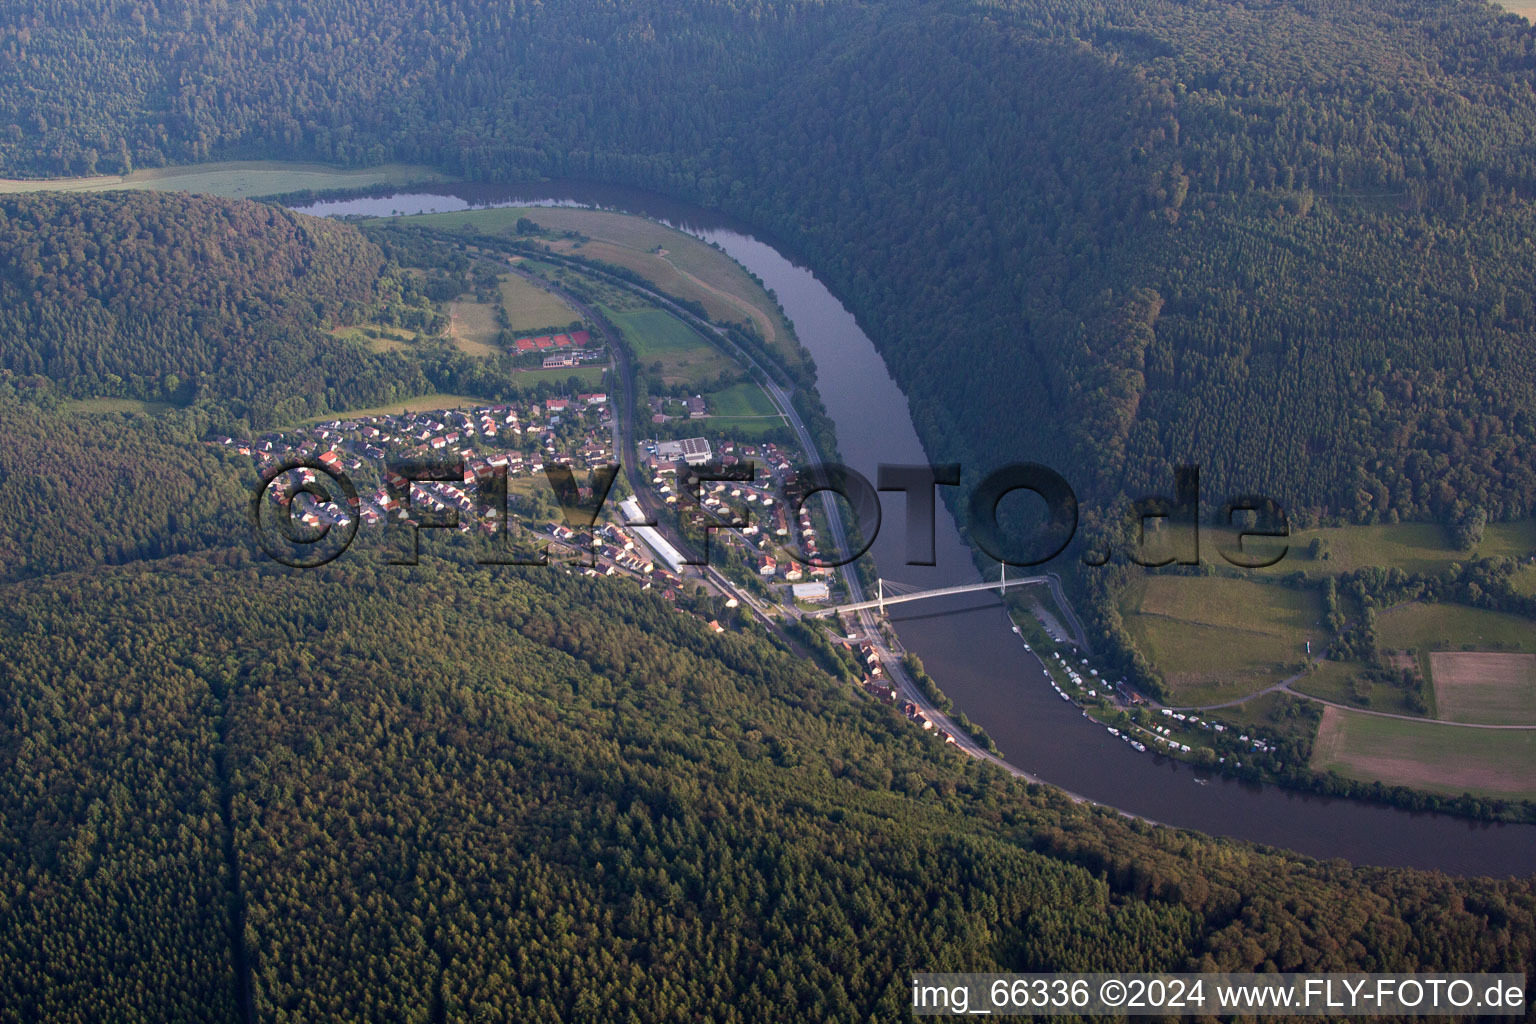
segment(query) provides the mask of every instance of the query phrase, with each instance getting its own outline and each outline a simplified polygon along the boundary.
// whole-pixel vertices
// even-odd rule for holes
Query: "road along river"
[[[1084,797],[1159,822],[1360,863],[1422,867],[1463,874],[1509,875],[1536,872],[1536,826],[1505,826],[1304,794],[1277,787],[1233,780],[1151,753],[1137,753],[1057,697],[1034,655],[1024,650],[996,596],[983,592],[900,606],[891,613],[903,645],[918,656],[958,708],[986,728],[1012,765]],[[715,213],[638,190],[544,182],[527,186],[432,186],[416,191],[307,204],[299,209],[312,214],[385,216],[492,206],[591,206],[644,215],[718,245],[774,291],[818,367],[818,390],[836,426],[843,461],[873,480],[879,463],[926,463],[905,399],[873,344],[843,305],[812,274],[745,226]],[[904,566],[905,512],[899,494],[884,501],[884,523],[872,551],[884,577],[924,588],[966,583],[975,578],[972,558],[945,506],[937,506],[936,567]]]

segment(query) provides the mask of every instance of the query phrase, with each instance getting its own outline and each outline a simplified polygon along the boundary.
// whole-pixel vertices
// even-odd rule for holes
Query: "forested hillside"
[[[1522,340],[1536,325],[1527,273],[1536,145],[1536,37],[1524,21],[1483,2],[1205,3],[855,4],[654,2],[613,9],[572,2],[505,8],[466,2],[409,6],[376,0],[360,4],[234,4],[201,11],[58,1],[17,20],[1,35],[0,106],[14,126],[0,142],[0,163],[13,174],[80,174],[223,155],[305,156],[351,163],[414,159],[478,179],[551,173],[648,185],[739,212],[798,248],[856,309],[910,391],[934,456],[982,462],[1046,456],[1098,499],[1165,485],[1174,461],[1202,462],[1210,492],[1265,491],[1303,518],[1449,517],[1474,502],[1499,519],[1536,508],[1531,403],[1536,374]],[[1022,397],[1056,413],[1019,422],[1001,413]]]
[[[227,545],[248,532],[243,516],[248,494],[241,477],[255,478],[247,459],[235,463],[202,443],[211,423],[208,412],[173,412],[162,416],[72,415],[60,407],[54,394],[38,395],[0,375],[0,580],[132,561]]]
[[[38,194],[0,198],[0,366],[19,376],[46,375],[65,395],[159,400],[179,405],[215,400],[233,416],[261,426],[426,390],[420,369],[399,356],[379,355],[329,336],[328,327],[353,321],[389,301],[389,290],[381,281],[383,255],[353,228],[258,203],[123,191],[99,196]]]
[[[309,574],[223,555],[11,584],[0,614],[0,697],[8,711],[0,730],[0,1021],[238,1020],[246,986],[258,1020],[763,1020],[789,1005],[807,1020],[898,1019],[913,969],[1529,969],[1536,936],[1536,896],[1528,882],[1450,882],[1436,875],[1300,862],[1237,844],[1139,826],[1024,787],[955,753],[756,634],[718,637],[697,618],[629,587],[548,570],[510,576],[440,558],[415,570],[350,560]]]
[[[0,199],[2,509],[16,518],[0,542],[35,578],[0,587],[0,1020],[781,1020],[895,1018],[913,969],[1530,970],[1536,948],[1536,897],[1529,880],[1497,882],[1302,860],[1084,810],[958,756],[758,633],[720,636],[659,597],[550,569],[517,575],[438,558],[415,570],[352,558],[308,574],[252,561],[220,532],[240,470],[194,444],[220,421],[268,422],[405,393],[420,366],[332,339],[323,328],[393,299],[391,270],[362,236],[257,205],[142,197]],[[13,174],[81,174],[226,155],[420,161],[476,179],[558,174],[642,184],[732,210],[785,240],[848,298],[908,389],[935,459],[1051,462],[1099,501],[1167,479],[1173,461],[1203,461],[1211,494],[1258,489],[1313,517],[1447,516],[1474,499],[1499,516],[1528,513],[1534,504],[1530,264],[1534,37],[1526,25],[1475,2],[845,4],[356,2],[189,5],[53,1],[0,18],[0,169]],[[108,395],[171,403],[163,417],[80,419],[62,399]],[[85,489],[37,484],[59,465],[106,475]]]

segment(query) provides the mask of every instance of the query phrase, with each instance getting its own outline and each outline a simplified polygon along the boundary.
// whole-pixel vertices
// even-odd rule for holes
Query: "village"
[[[629,575],[648,588],[677,591],[687,580],[736,601],[745,587],[758,597],[757,607],[782,604],[787,611],[832,599],[837,574],[829,567],[805,564],[786,553],[791,542],[806,560],[817,560],[821,525],[809,506],[794,514],[782,494],[793,472],[793,453],[776,444],[695,438],[642,442],[641,478],[649,481],[645,507],[671,512],[673,534],[679,514],[692,510],[710,516],[711,573],[692,563],[649,520],[633,495],[626,502],[611,494],[588,537],[565,522],[545,470],[564,466],[578,480],[615,462],[613,412],[607,393],[595,392],[459,409],[359,415],[261,435],[247,441],[221,435],[210,442],[251,458],[260,472],[296,460],[309,460],[333,473],[344,474],[358,486],[357,514],[363,527],[379,527],[390,514],[409,521],[457,513],[457,530],[495,532],[497,513],[483,504],[484,485],[494,476],[505,475],[514,507],[529,516],[528,523],[561,556],[577,562],[588,575]],[[309,530],[347,525],[354,510],[301,493],[293,499],[292,519]],[[463,479],[409,481],[409,509],[401,499],[408,482],[392,468],[408,462],[464,465]],[[750,481],[706,481],[689,488],[688,475],[707,464],[735,473],[750,464],[756,472]],[[319,474],[300,468],[295,480],[313,483]],[[272,500],[287,505],[282,488],[272,490]]]

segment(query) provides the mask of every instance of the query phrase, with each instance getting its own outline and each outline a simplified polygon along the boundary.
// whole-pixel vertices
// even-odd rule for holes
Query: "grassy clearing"
[[[1520,15],[1528,20],[1536,21],[1536,0],[1498,0],[1500,6],[1513,13]]]
[[[1125,624],[1141,651],[1157,665],[1173,692],[1170,704],[1209,704],[1239,698],[1276,683],[1297,671],[1305,658],[1304,647],[1307,639],[1319,646],[1326,638],[1316,594],[1253,581],[1208,577],[1149,576],[1130,587],[1122,597],[1121,609]]]
[[[563,327],[580,318],[578,312],[553,294],[515,275],[506,275],[501,278],[501,297],[514,332],[531,331],[553,326]]]
[[[1410,523],[1320,528],[1295,532],[1287,541],[1254,538],[1244,543],[1244,551],[1277,552],[1282,544],[1290,545],[1286,555],[1276,566],[1260,572],[1287,573],[1300,569],[1314,575],[1342,574],[1369,566],[1396,567],[1406,572],[1432,574],[1442,572],[1452,563],[1487,557],[1520,557],[1536,551],[1536,519],[1488,525],[1480,544],[1471,552],[1454,549],[1444,527],[1433,523]],[[1235,548],[1235,530],[1201,527],[1201,560],[1224,565],[1219,547]],[[1314,539],[1321,542],[1321,553],[1316,557],[1310,552]]]
[[[1536,725],[1536,654],[1522,654],[1479,652],[1442,652],[1429,655],[1430,671],[1440,717],[1447,721],[1489,724]]]
[[[1465,792],[1492,798],[1536,798],[1536,730],[1489,730],[1408,721],[1364,714],[1330,707],[1325,710],[1313,750],[1312,765],[1316,770],[1334,770],[1347,777],[1365,781],[1381,781],[1456,797]]]
[[[735,368],[735,364],[712,346],[700,335],[681,321],[662,310],[651,308],[631,310],[618,310],[603,306],[603,313],[620,329],[635,355],[637,363],[646,368],[656,361],[661,364],[660,376],[667,383],[686,383],[690,386],[701,386],[725,371]]]
[[[1519,616],[1453,604],[1426,604],[1414,602],[1388,610],[1377,618],[1377,632],[1380,646],[1387,649],[1444,650],[1454,649],[1536,651],[1536,622]]]
[[[354,326],[338,327],[331,332],[337,338],[354,341],[366,347],[372,352],[405,351],[416,338],[416,333],[402,328],[383,326],[375,324],[364,324]]]
[[[113,175],[78,178],[30,180],[0,179],[0,194],[41,191],[74,191],[87,192],[125,190],[181,191],[233,198],[244,198],[308,190],[363,189],[373,187],[446,180],[444,176],[425,167],[397,164],[358,169],[337,168],[321,164],[277,161],[236,161],[135,171],[126,176]]]
[[[64,403],[63,411],[67,413],[91,415],[92,414],[117,414],[121,413],[151,415],[160,414],[174,407],[171,403],[122,398],[99,397],[83,399],[69,400]]]
[[[553,232],[576,231],[590,240],[579,244],[572,240],[561,240],[554,245],[557,250],[626,267],[669,293],[701,303],[712,318],[751,322],[770,345],[791,361],[799,361],[798,346],[776,305],[746,271],[723,253],[696,238],[641,217],[604,211],[536,207],[454,212],[409,218],[447,230],[470,228],[478,232],[512,234],[519,218],[527,217]]]
[[[492,343],[498,331],[495,310],[491,304],[477,302],[465,295],[450,302],[448,309],[450,323],[448,333],[450,340],[460,351],[472,356],[483,357],[496,355],[500,350]]]
[[[1207,716],[1218,718],[1232,726],[1250,726],[1272,735],[1301,738],[1312,740],[1315,728],[1312,720],[1306,716],[1286,713],[1286,709],[1300,706],[1304,701],[1281,692],[1275,692],[1258,696],[1241,704],[1226,708]]]
[[[1451,550],[1444,527],[1430,523],[1406,523],[1389,525],[1335,527],[1298,531],[1289,540],[1289,550],[1285,558],[1269,572],[1290,572],[1299,568],[1314,574],[1342,574],[1367,566],[1395,566],[1407,572],[1438,572],[1459,557],[1464,559],[1467,555]],[[1326,557],[1314,557],[1309,551],[1314,540],[1321,541]],[[1248,542],[1261,551],[1273,549],[1274,541],[1255,540]]]
[[[1370,686],[1367,700],[1362,700],[1355,695],[1352,683],[1366,668],[1359,662],[1320,661],[1309,672],[1291,684],[1292,690],[1334,702],[1394,714],[1402,714],[1417,717],[1431,717],[1415,710],[1407,701],[1405,692],[1398,687],[1375,683]]]
[[[1511,578],[1511,586],[1515,591],[1524,595],[1536,595],[1536,566],[1527,565],[1520,567]]]
[[[378,406],[334,412],[304,420],[305,424],[323,422],[340,418],[353,418],[371,416],[381,416],[406,412],[417,412],[454,409],[465,409],[496,404],[493,400],[472,396],[450,393],[429,393]]]
[[[1520,558],[1536,552],[1536,520],[1523,520],[1515,522],[1490,524],[1485,530],[1482,540],[1473,553],[1478,557],[1507,557]]]

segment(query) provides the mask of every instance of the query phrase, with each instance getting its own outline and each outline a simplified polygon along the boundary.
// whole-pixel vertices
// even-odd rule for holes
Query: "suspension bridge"
[[[1047,576],[1027,576],[1007,578],[1005,565],[1000,580],[984,581],[939,588],[919,589],[892,581],[877,579],[877,594],[875,598],[807,612],[805,617],[822,618],[845,613],[854,613],[868,609],[877,609],[882,615],[888,606],[910,602],[960,594],[984,591],[995,591],[1001,593],[1009,588],[1050,583]]]

